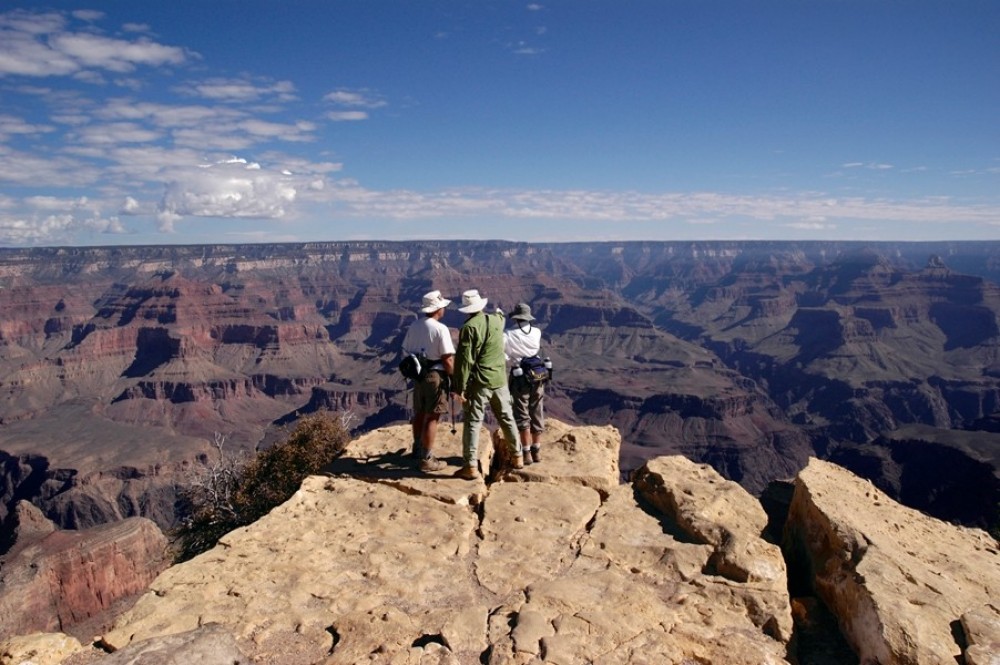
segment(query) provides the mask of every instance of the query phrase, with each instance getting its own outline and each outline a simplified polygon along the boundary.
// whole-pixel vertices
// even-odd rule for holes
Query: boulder
[[[58,665],[74,654],[86,650],[76,638],[60,633],[32,633],[25,635],[21,635],[10,637],[0,642],[0,665]]]
[[[816,592],[838,618],[841,629],[863,663],[930,665],[949,662],[997,662],[984,656],[997,642],[996,598],[1000,598],[1000,550],[996,541],[983,531],[951,525],[896,503],[872,484],[831,463],[813,459],[798,477],[785,531],[785,547],[806,557]]]

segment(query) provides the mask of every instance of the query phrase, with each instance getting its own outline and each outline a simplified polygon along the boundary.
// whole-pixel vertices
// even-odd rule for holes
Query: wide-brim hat
[[[451,304],[451,300],[444,298],[439,290],[434,290],[423,295],[422,302],[421,312],[429,314],[446,307]]]
[[[465,291],[462,295],[462,306],[458,308],[458,311],[464,313],[474,313],[482,311],[486,306],[488,299],[481,296],[477,290],[474,289]]]
[[[525,303],[518,303],[512,312],[510,317],[511,319],[529,322],[535,320],[531,313],[531,309],[529,305]]]

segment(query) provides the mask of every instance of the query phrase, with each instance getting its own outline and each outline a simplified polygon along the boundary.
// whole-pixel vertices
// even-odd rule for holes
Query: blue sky
[[[325,0],[106,0],[38,3],[6,0],[0,7],[0,246],[145,244],[435,238],[533,240],[843,239],[880,240],[1000,239],[1000,1],[844,0],[563,0],[552,2]]]

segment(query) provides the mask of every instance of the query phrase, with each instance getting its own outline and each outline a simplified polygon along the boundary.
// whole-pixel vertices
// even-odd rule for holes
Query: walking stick
[[[454,401],[453,393],[449,392],[449,403],[452,427],[451,428],[451,434],[455,435],[457,431],[455,424]]]

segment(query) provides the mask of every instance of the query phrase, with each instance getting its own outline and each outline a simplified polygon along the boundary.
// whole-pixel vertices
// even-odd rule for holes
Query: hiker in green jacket
[[[523,468],[523,454],[511,406],[511,399],[507,383],[503,333],[504,319],[502,312],[488,314],[483,311],[487,303],[477,290],[468,290],[462,294],[462,306],[459,311],[468,315],[459,333],[459,340],[454,361],[452,391],[462,404],[464,416],[463,433],[463,466],[456,475],[470,480],[482,477],[478,468],[478,439],[487,403],[498,421],[511,454],[514,468]]]

